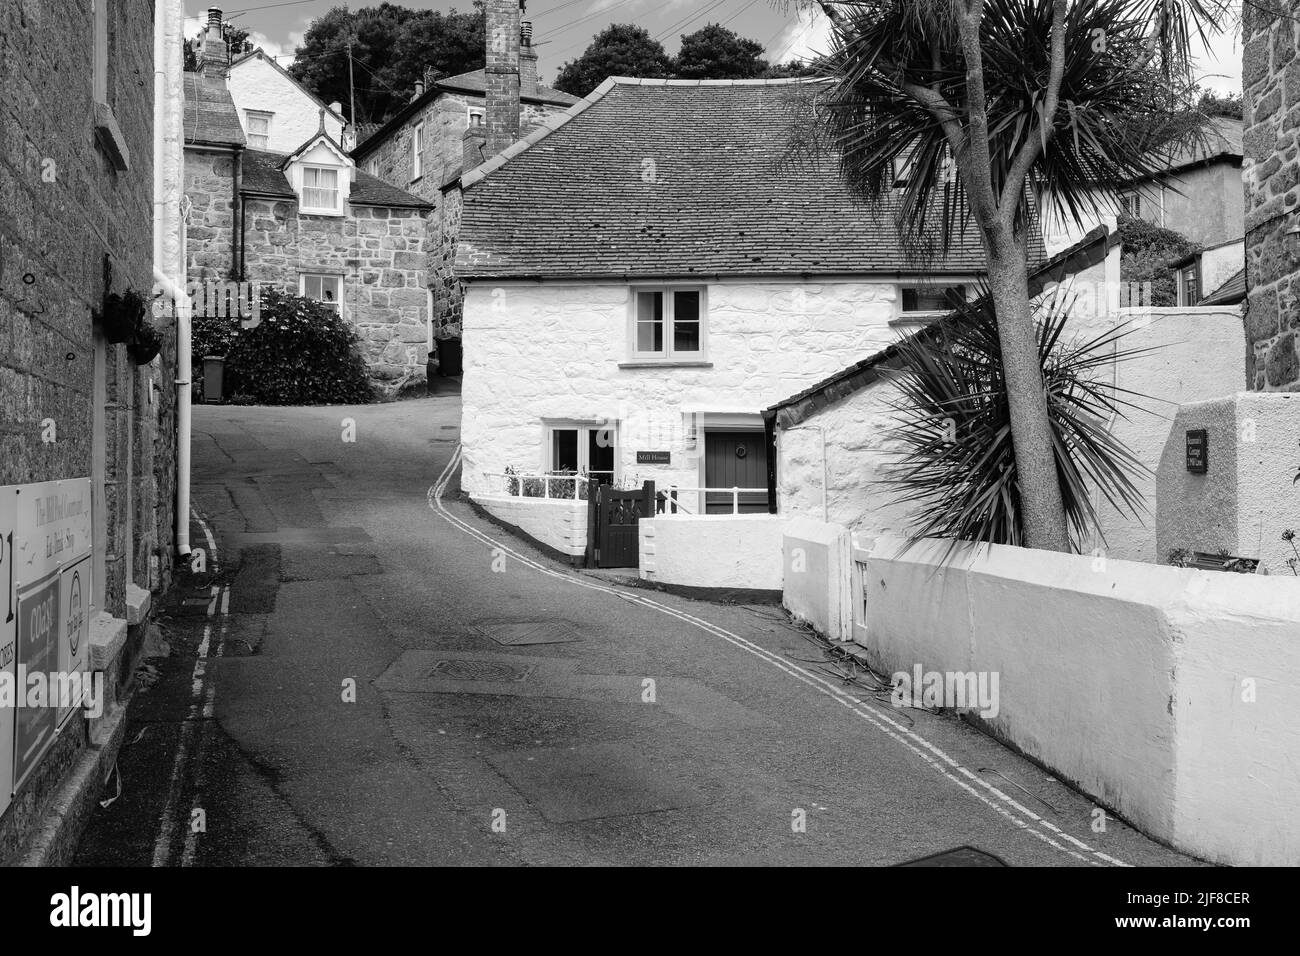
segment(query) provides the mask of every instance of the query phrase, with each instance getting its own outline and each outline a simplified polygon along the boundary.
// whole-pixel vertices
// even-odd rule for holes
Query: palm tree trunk
[[[1053,439],[1028,288],[1028,274],[1023,241],[1017,241],[1010,229],[997,229],[988,234],[987,248],[990,290],[995,308],[1009,407],[1025,538],[1028,547],[1068,553],[1070,545],[1055,456]]]

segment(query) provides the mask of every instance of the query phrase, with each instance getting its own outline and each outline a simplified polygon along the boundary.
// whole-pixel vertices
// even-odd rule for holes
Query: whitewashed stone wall
[[[246,137],[248,133],[246,110],[274,113],[266,150],[290,154],[316,134],[320,127],[320,107],[314,99],[288,77],[260,57],[253,56],[230,69],[228,87]],[[341,143],[343,120],[328,109],[325,116],[325,131],[337,143]]]
[[[468,283],[465,305],[462,439],[464,444],[463,488],[473,496],[490,491],[483,474],[508,467],[536,471],[546,466],[544,419],[570,419],[619,422],[619,469],[624,480],[654,480],[659,485],[697,486],[702,440],[693,452],[684,445],[687,412],[748,412],[759,426],[758,412],[894,342],[895,286],[865,282],[722,282],[707,284],[708,359],[713,367],[619,367],[628,360],[628,285],[513,284]],[[637,449],[671,451],[670,465],[636,465]]]

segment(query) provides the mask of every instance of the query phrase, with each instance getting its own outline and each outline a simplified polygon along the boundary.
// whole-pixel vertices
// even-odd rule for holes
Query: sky
[[[612,23],[637,23],[661,41],[671,55],[676,53],[682,33],[690,33],[709,23],[719,23],[764,45],[767,59],[776,63],[814,56],[827,48],[828,22],[821,13],[799,15],[791,0],[530,0],[524,19],[532,20],[542,82],[551,81],[562,64],[580,55],[597,32]],[[339,3],[333,0],[225,0],[232,5],[223,15],[248,30],[254,43],[286,67],[311,20]],[[1221,92],[1241,92],[1241,48],[1238,36],[1231,29],[1216,38],[1209,53],[1198,61],[1203,85]],[[472,0],[395,0],[413,9],[471,9]],[[186,37],[194,37],[201,31],[207,7],[187,0]],[[356,8],[373,4],[358,1]]]

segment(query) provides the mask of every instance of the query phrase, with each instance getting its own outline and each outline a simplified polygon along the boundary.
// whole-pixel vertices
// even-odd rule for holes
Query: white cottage
[[[891,344],[902,330],[933,320],[950,288],[971,286],[984,263],[977,238],[968,235],[945,260],[918,265],[900,251],[889,206],[875,213],[848,193],[831,160],[790,161],[789,144],[799,125],[809,122],[815,83],[804,80],[692,81],[610,78],[584,100],[459,179],[464,201],[455,269],[465,286],[462,486],[476,500],[564,553],[581,556],[585,537],[573,522],[519,516],[521,484],[506,473],[576,472],[590,481],[632,487],[651,480],[691,514],[775,511],[775,463],[760,410]],[[546,494],[575,487],[571,480],[532,486]]]
[[[291,153],[315,134],[322,125],[326,134],[336,143],[346,144],[345,129],[347,125],[339,103],[327,105],[299,83],[271,57],[258,48],[231,61],[227,77],[227,85],[249,148],[280,153]]]

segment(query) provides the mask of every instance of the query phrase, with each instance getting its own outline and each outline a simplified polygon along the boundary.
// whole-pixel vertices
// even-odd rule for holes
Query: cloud
[[[800,11],[795,22],[790,24],[766,50],[767,58],[774,63],[785,63],[795,59],[813,59],[829,50],[831,26],[829,19],[820,11]]]

